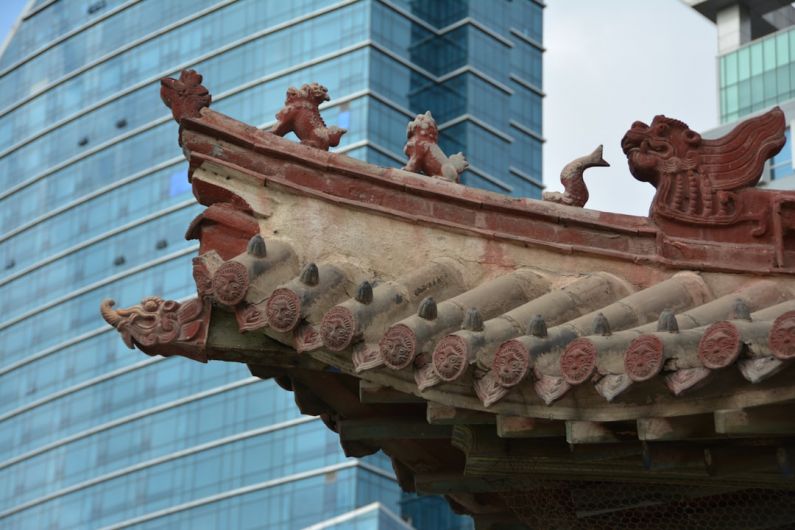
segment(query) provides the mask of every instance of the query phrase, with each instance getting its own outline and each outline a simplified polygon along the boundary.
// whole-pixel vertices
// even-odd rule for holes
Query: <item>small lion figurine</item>
[[[410,158],[403,169],[407,171],[422,173],[429,176],[442,178],[454,182],[459,182],[459,176],[469,165],[464,155],[460,152],[447,157],[438,146],[438,126],[428,110],[425,114],[420,114],[407,126],[407,136],[408,140],[404,148],[404,153]]]
[[[331,147],[337,146],[346,130],[335,126],[327,127],[321,116],[318,108],[321,103],[330,99],[327,88],[315,82],[309,84],[305,84],[299,89],[292,87],[288,89],[284,106],[276,115],[277,122],[270,131],[277,135],[282,136],[293,131],[303,144],[327,151]]]

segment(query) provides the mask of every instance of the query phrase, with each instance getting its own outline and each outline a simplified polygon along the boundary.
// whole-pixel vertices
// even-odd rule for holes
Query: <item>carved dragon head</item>
[[[780,108],[776,107],[766,113],[744,121],[723,137],[716,139],[704,139],[683,122],[660,115],[655,117],[650,125],[636,121],[622,139],[622,148],[628,159],[630,171],[635,178],[658,187],[665,175],[685,169],[691,170],[700,177],[708,179],[710,188],[714,190],[734,190],[755,185],[761,176],[765,161],[780,151],[785,142],[785,118]]]
[[[409,123],[407,127],[407,138],[422,138],[435,143],[438,138],[438,128],[436,123],[432,116],[430,111],[425,112],[427,113],[417,115],[414,120]]]
[[[327,88],[324,86],[316,82],[305,84],[299,89],[291,87],[287,90],[286,105],[299,101],[306,101],[316,106],[330,99]]]

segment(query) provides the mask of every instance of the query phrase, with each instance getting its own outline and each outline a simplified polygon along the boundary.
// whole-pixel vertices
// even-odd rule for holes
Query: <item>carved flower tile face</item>
[[[581,338],[573,341],[568,345],[565,351],[560,358],[560,367],[561,373],[566,381],[570,384],[574,385],[583,383],[592,375],[596,365],[597,352],[595,347],[592,342],[587,339]]]
[[[529,363],[529,355],[525,348],[520,344],[514,341],[508,341],[500,347],[495,355],[492,371],[496,374],[498,380],[503,386],[508,387],[514,386],[520,382],[528,371]]]
[[[269,323],[276,330],[285,332],[293,329],[298,323],[300,316],[300,301],[296,293],[288,289],[277,289],[271,296],[268,301],[266,310]]]
[[[249,278],[248,271],[244,265],[235,261],[230,261],[223,264],[218,269],[213,277],[213,290],[218,301],[227,305],[234,305],[242,301],[249,286]]]
[[[354,319],[350,310],[340,306],[336,306],[326,313],[321,323],[321,337],[326,348],[332,351],[341,351],[350,345],[353,339],[355,327]]]
[[[774,355],[779,359],[790,359],[795,357],[795,311],[790,311],[780,316],[775,320],[773,325],[769,334],[769,345]]]
[[[644,381],[653,377],[659,373],[662,368],[663,356],[663,344],[657,337],[651,336],[641,336],[632,341],[625,354],[624,362],[625,370],[629,377],[634,381]]]
[[[380,345],[382,355],[387,366],[393,369],[401,369],[410,365],[415,356],[416,338],[413,331],[405,325],[400,324],[390,328],[381,340]]]
[[[437,346],[432,355],[432,364],[437,375],[444,381],[452,381],[460,377],[465,372],[468,354],[466,344],[461,337],[454,335],[449,335],[442,340]]]
[[[734,362],[740,352],[742,345],[739,332],[735,326],[728,322],[717,322],[709,327],[699,342],[698,351],[699,358],[704,366],[708,368],[715,369],[722,368]]]

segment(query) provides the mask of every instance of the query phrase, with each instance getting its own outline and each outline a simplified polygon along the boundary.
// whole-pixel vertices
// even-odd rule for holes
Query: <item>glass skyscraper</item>
[[[333,101],[323,111],[326,121],[349,129],[337,151],[385,166],[402,166],[406,124],[415,114],[430,109],[440,126],[445,151],[463,151],[471,162],[463,183],[521,196],[541,195],[542,3],[532,0],[356,0],[37,0],[30,3],[0,60],[0,527],[17,529],[136,528],[244,529],[314,528],[398,529],[407,528],[470,528],[470,519],[451,516],[444,500],[402,497],[387,458],[346,459],[336,437],[318,419],[300,416],[289,392],[250,376],[244,365],[212,364],[208,367],[180,359],[151,358],[128,350],[97,314],[101,298],[113,296],[122,307],[136,304],[141,291],[179,300],[196,292],[189,271],[198,245],[181,237],[191,220],[203,209],[193,199],[170,111],[159,101],[159,78],[196,68],[213,94],[212,108],[252,125],[270,126],[289,86],[316,80],[327,86]]]

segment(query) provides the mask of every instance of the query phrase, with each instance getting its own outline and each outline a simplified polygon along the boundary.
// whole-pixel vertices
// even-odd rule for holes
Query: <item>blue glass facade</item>
[[[137,303],[143,293],[181,300],[196,291],[189,269],[197,244],[181,238],[187,225],[200,211],[185,180],[186,166],[176,141],[177,127],[159,99],[159,79],[189,67],[201,72],[213,96],[213,108],[253,125],[269,126],[289,87],[316,79],[328,87],[333,100],[324,113],[326,121],[349,129],[338,150],[386,166],[401,166],[406,123],[417,113],[430,109],[439,123],[445,150],[465,152],[472,166],[462,177],[466,184],[521,196],[539,197],[541,176],[542,5],[532,0],[457,1],[379,0],[340,1],[320,0],[40,0],[33,3],[0,58],[0,462],[0,527],[25,529],[124,528],[410,528],[400,517],[409,518],[416,528],[471,528],[470,519],[453,517],[443,500],[402,498],[387,458],[345,459],[335,436],[320,421],[300,416],[288,391],[250,377],[244,365],[190,363],[182,359],[149,358],[128,350],[98,317],[99,302],[112,295],[123,307]]]

